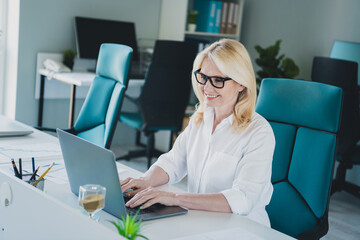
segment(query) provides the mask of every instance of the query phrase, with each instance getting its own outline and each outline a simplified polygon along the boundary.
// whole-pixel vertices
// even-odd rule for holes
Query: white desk
[[[58,73],[43,69],[39,69],[37,74],[40,74],[40,89],[39,102],[38,123],[38,127],[42,127],[43,106],[44,100],[45,78],[52,79],[62,82],[71,86],[70,100],[69,111],[69,122],[68,126],[70,129],[73,125],[73,120],[75,104],[76,86],[90,86],[92,83],[96,75],[95,73],[83,72]]]
[[[92,221],[78,211],[79,207],[77,197],[71,192],[68,184],[58,184],[48,181],[45,185],[45,193],[14,177],[6,164],[1,164],[0,169],[0,189],[6,184],[10,185],[12,192],[12,203],[7,207],[0,201],[0,239],[20,239],[24,238],[31,239],[36,236],[36,239],[99,239],[119,239],[116,228],[107,220],[116,220],[113,216],[103,211],[99,213],[101,218],[99,223]],[[143,222],[141,233],[151,239],[180,239],[184,240],[197,239],[270,239],[283,240],[292,238],[272,229],[259,224],[250,220],[245,217],[232,214],[190,210],[186,215],[179,216]],[[57,142],[56,138],[34,129],[32,140],[41,144],[47,141]],[[122,179],[129,176],[136,177],[142,175],[138,171],[117,163],[120,177]],[[182,191],[170,185],[165,185],[160,188],[171,191]],[[17,138],[19,142],[28,142],[31,136]],[[50,157],[45,161],[53,161]]]
[[[74,122],[75,98],[76,94],[76,86],[89,86],[92,84],[93,80],[97,75],[95,73],[85,72],[56,73],[45,69],[39,69],[38,73],[40,76],[40,83],[39,104],[38,121],[37,126],[42,127],[43,112],[44,96],[45,82],[45,78],[52,79],[67,84],[71,86],[69,113],[68,127],[71,128]],[[144,82],[144,80],[140,80],[136,79],[137,80],[130,80],[128,85],[127,94],[131,96],[135,94],[131,93],[135,91],[138,96],[137,90]]]

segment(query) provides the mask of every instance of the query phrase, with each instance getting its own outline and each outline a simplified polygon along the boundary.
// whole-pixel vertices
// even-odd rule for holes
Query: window
[[[5,67],[5,40],[6,30],[7,10],[6,12],[7,4],[7,0],[0,0],[0,114],[3,113],[4,92],[4,88],[5,82],[4,83]]]

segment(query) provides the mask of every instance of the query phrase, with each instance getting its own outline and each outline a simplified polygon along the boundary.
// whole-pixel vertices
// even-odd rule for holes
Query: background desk
[[[106,239],[123,239],[118,236],[116,228],[109,221],[117,219],[104,211],[99,212],[101,218],[99,223],[94,222],[80,212],[77,197],[70,191],[69,184],[62,184],[46,181],[45,186],[45,193],[14,177],[9,169],[10,163],[10,158],[8,163],[4,162],[0,167],[0,189],[8,183],[12,189],[12,203],[6,207],[0,202],[0,239],[30,239],[36,236],[36,239],[95,239],[99,238]],[[149,238],[158,240],[165,239],[228,239],[274,239],[278,240],[293,239],[281,233],[252,221],[245,217],[232,214],[189,210],[189,212],[185,215],[143,222],[142,233]],[[57,142],[56,138],[34,129],[34,134],[26,137],[17,138],[19,142],[25,143],[31,141],[35,141],[41,144],[47,141]],[[138,177],[142,173],[118,163],[119,174],[121,179],[129,176]],[[163,185],[161,189],[172,191],[181,191],[170,185]],[[43,163],[54,161],[50,155],[48,159],[42,158]],[[57,158],[56,162],[63,161]]]
[[[96,73],[84,72],[57,73],[44,69],[39,69],[38,73],[40,76],[40,81],[39,104],[38,121],[37,126],[42,128],[43,112],[44,97],[45,85],[45,80],[46,78],[55,80],[67,84],[71,86],[70,94],[69,115],[68,126],[70,129],[73,125],[74,121],[75,99],[76,95],[76,86],[89,86],[92,84],[93,80],[96,76]],[[140,79],[130,79],[128,87],[126,94],[134,97],[139,95],[138,89],[144,84],[144,80]]]
[[[74,112],[75,102],[76,90],[76,86],[90,86],[94,79],[96,75],[95,73],[81,72],[59,73],[52,72],[48,70],[44,69],[39,69],[38,72],[40,75],[40,89],[39,102],[38,123],[38,127],[42,127],[43,110],[44,96],[45,82],[45,78],[57,80],[70,85],[71,87],[69,111],[69,121],[68,126],[70,129],[73,125]]]

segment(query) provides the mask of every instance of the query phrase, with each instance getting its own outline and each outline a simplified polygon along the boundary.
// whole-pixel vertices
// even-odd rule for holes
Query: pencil
[[[40,176],[38,180],[33,183],[34,184],[32,185],[36,187],[40,180],[42,180],[47,173],[48,173],[55,163],[54,161],[49,168]]]
[[[11,160],[15,174],[16,177],[20,178],[20,175],[16,166],[14,159],[11,159]]]
[[[22,178],[22,174],[23,176],[22,171],[22,160],[23,159],[19,158],[19,168],[20,176],[19,176],[21,180]]]
[[[32,169],[34,173],[35,171],[35,160],[33,156],[32,158]]]
[[[39,170],[39,166],[33,173],[30,179],[28,180],[35,180],[36,175],[38,170]]]

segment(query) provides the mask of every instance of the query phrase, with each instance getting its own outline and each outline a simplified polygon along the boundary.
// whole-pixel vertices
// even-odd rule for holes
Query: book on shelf
[[[197,24],[197,31],[201,32],[218,33],[219,33],[221,19],[221,15],[222,1],[196,0],[194,2],[194,10],[198,11]]]
[[[216,33],[227,34],[236,34],[238,26],[238,21],[240,16],[239,12],[241,1],[232,1],[206,0],[194,0],[194,10],[198,11],[197,26],[197,31],[200,32]]]
[[[227,25],[227,19],[229,18],[227,18],[229,7],[229,3],[226,1],[224,1],[223,3],[222,1],[221,17],[221,21],[220,26],[219,33],[226,33]]]

